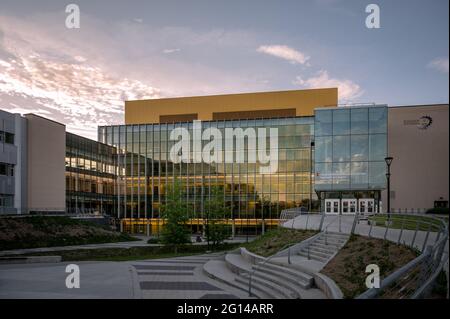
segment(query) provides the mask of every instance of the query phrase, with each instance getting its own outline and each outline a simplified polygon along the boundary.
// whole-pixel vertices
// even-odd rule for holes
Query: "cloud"
[[[302,87],[307,88],[324,88],[337,87],[338,89],[339,98],[341,102],[346,102],[355,100],[363,94],[363,92],[360,86],[352,81],[352,80],[331,78],[326,70],[320,70],[315,76],[305,79],[299,76],[297,76],[293,83]]]
[[[178,52],[181,50],[178,48],[174,48],[172,49],[165,49],[164,48],[163,53],[168,54]]]
[[[288,61],[293,64],[302,64],[302,65],[306,64],[310,57],[301,52],[290,47],[285,45],[263,45],[257,48],[257,52],[263,53],[277,57]]]
[[[255,73],[249,70],[239,73],[223,65],[215,65],[219,59],[213,54],[235,54],[236,48],[245,45],[252,50],[255,46],[253,35],[242,31],[215,29],[200,31],[185,27],[171,27],[149,28],[142,24],[127,20],[113,22],[99,20],[84,13],[82,27],[76,31],[66,29],[58,13],[48,13],[30,16],[25,19],[0,14],[0,107],[6,110],[21,113],[33,112],[65,124],[68,130],[96,140],[97,125],[115,125],[123,123],[124,100],[251,91],[267,89],[267,84],[258,82]],[[169,53],[183,51],[174,58]]]
[[[436,58],[431,61],[427,66],[432,69],[436,70],[443,73],[449,73],[449,58],[447,57],[439,57],[441,58]]]
[[[55,41],[55,37],[48,36],[45,32],[39,32],[26,22],[18,26],[16,19],[2,18],[0,21],[0,28],[2,35],[0,39],[0,97],[2,101],[1,107],[12,113],[35,113],[65,124],[69,131],[80,132],[85,136],[96,139],[97,125],[117,124],[122,123],[124,100],[151,98],[158,98],[161,90],[145,82],[125,76],[121,77],[95,62],[95,56],[81,46],[75,49],[61,41]],[[91,58],[85,55],[93,55],[91,64]],[[67,50],[60,50],[63,46]],[[5,25],[1,22],[6,20]]]

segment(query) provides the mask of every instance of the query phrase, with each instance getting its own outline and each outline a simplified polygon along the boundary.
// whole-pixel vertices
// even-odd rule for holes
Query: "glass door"
[[[356,212],[356,199],[342,199],[342,214],[355,214]]]
[[[325,213],[330,214],[339,214],[340,212],[340,200],[338,199],[326,199],[325,202]]]
[[[359,213],[363,215],[367,213],[368,214],[373,214],[375,211],[375,203],[374,199],[369,199],[365,198],[359,200]]]

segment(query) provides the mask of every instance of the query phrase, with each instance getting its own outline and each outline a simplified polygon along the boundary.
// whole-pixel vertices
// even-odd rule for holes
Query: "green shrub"
[[[161,243],[160,239],[156,237],[151,237],[153,238],[148,239],[147,243],[150,244],[157,244]]]
[[[448,215],[449,213],[449,208],[447,207],[443,207],[439,208],[432,208],[427,210],[426,213],[427,214],[444,214]]]

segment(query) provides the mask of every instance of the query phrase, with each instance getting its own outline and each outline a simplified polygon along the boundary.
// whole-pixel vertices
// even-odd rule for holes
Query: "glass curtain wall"
[[[387,105],[382,106],[346,107],[331,109],[319,109],[315,111],[315,191],[357,191],[361,190],[368,191],[385,189],[386,181],[385,175],[386,171],[385,159],[387,152]]]
[[[187,129],[193,137],[193,122],[163,124],[129,125],[99,127],[99,141],[117,147],[118,179],[118,217],[123,218],[160,218],[160,206],[165,203],[167,185],[174,183],[175,177],[181,181],[190,213],[192,232],[198,231],[205,216],[204,204],[213,186],[218,186],[224,197],[224,219],[235,220],[236,232],[257,233],[261,231],[260,220],[279,219],[281,210],[297,206],[308,206],[311,199],[316,201],[317,197],[312,191],[313,179],[311,172],[314,155],[311,151],[311,144],[313,137],[313,117],[234,120],[218,121],[202,121],[202,130],[212,127],[218,128],[222,134],[222,145],[225,145],[225,128],[256,128],[278,128],[278,156],[279,160],[278,171],[272,174],[260,174],[259,163],[248,163],[248,143],[243,149],[235,150],[233,156],[238,156],[243,153],[244,163],[185,163],[176,164],[170,161],[170,148],[177,142],[169,140],[170,131],[180,126]],[[191,147],[190,159],[196,155]],[[203,146],[209,142],[203,140]]]
[[[117,157],[115,148],[71,133],[66,133],[66,209],[68,213],[79,214],[107,214],[112,216],[116,216],[117,208],[116,199],[116,166]]]

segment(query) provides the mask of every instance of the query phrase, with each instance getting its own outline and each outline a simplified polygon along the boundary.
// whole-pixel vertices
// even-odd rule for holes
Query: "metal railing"
[[[252,297],[252,283],[253,277],[256,271],[257,271],[263,266],[269,262],[272,258],[280,256],[276,253],[266,258],[264,261],[257,264],[255,266],[251,272],[249,272],[249,284],[248,293],[249,297]],[[288,253],[288,262],[290,265],[290,247],[291,247],[298,244],[299,243],[291,243],[283,246],[280,250],[281,251],[285,250],[289,248]]]
[[[388,218],[388,214],[380,213],[368,216],[368,225],[359,226],[359,219],[355,223],[351,233],[355,233],[364,236],[380,238],[387,240],[389,235],[390,240],[398,244],[402,244],[418,250],[423,251],[430,240],[431,234],[437,234],[435,238],[435,243],[446,232],[447,226],[444,220],[440,218],[428,215],[392,214]],[[417,244],[418,235],[425,236],[424,240],[422,244]],[[378,232],[378,236],[374,234],[374,226]],[[379,234],[381,230],[383,234]]]
[[[448,226],[444,221],[438,219],[434,226],[439,227],[435,242],[431,245],[426,245],[428,240],[431,228],[431,222],[429,222],[428,230],[423,245],[422,253],[419,256],[385,278],[380,284],[380,288],[370,288],[356,298],[359,299],[379,298],[414,299],[424,297],[430,290],[433,286],[444,264],[448,259],[448,254],[444,252],[449,237]],[[421,227],[417,224],[412,245],[413,247],[417,232]],[[403,233],[404,226],[402,226],[399,238],[397,242],[400,243],[401,234]],[[388,222],[385,229],[388,229],[390,224]],[[406,223],[404,219],[402,225]]]
[[[325,227],[323,232],[325,241],[325,245],[328,245],[328,229],[339,217],[339,232],[341,232],[340,217],[340,215],[338,215],[330,221]],[[309,250],[308,253],[308,259],[310,259],[309,256]]]
[[[280,225],[285,223],[288,221],[306,213],[309,214],[307,208],[303,207],[295,207],[293,208],[285,209],[281,211],[279,219],[280,221]]]
[[[309,227],[310,225],[309,220],[310,222],[310,215],[319,215],[319,213],[310,211],[305,207],[296,207],[294,208],[286,209],[281,211],[279,219],[279,225],[283,227],[288,228],[293,228],[294,224],[296,218],[303,215],[306,215],[304,227],[298,227],[305,230],[311,229],[312,230],[317,230],[317,227]],[[288,222],[291,221],[292,219],[292,223],[289,227]],[[300,225],[298,226],[302,226],[304,225]]]

